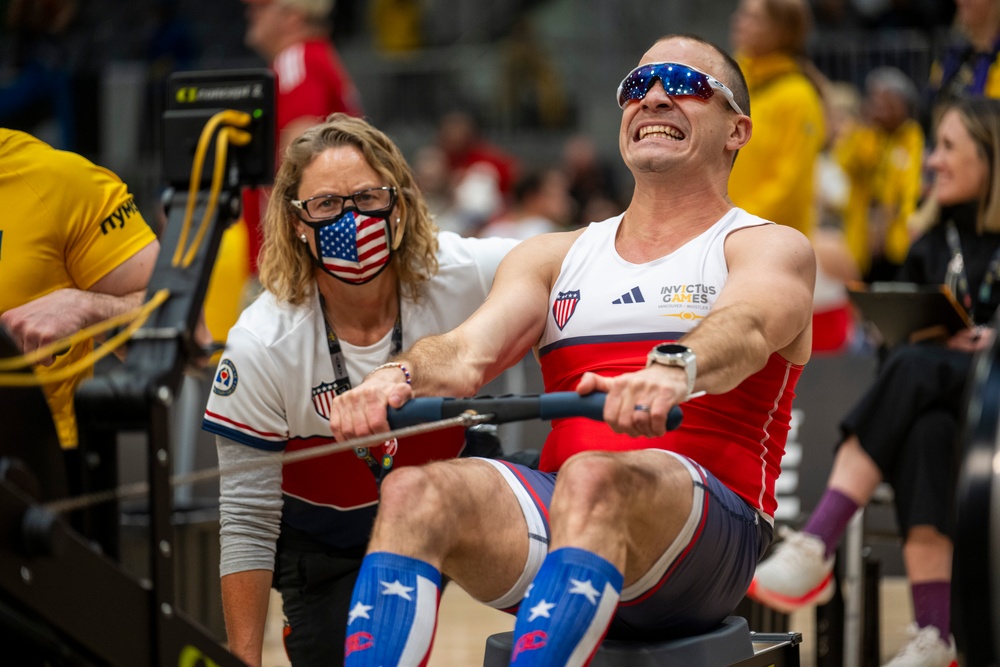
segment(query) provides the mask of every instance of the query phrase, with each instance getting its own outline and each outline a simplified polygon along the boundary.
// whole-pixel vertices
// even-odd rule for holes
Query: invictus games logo
[[[223,396],[227,396],[231,394],[235,391],[238,381],[238,376],[235,366],[231,360],[227,359],[223,359],[220,364],[213,382],[213,393]]]
[[[713,285],[697,284],[668,285],[661,288],[661,295],[663,303],[678,304],[709,304],[709,298],[717,293],[717,288]]]

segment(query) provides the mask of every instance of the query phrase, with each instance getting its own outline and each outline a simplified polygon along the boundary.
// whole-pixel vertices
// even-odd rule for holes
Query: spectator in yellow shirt
[[[815,227],[814,184],[814,166],[825,140],[824,115],[818,84],[819,75],[805,57],[806,39],[811,27],[811,16],[806,0],[741,0],[732,20],[731,39],[739,63],[746,77],[752,102],[753,134],[751,141],[739,153],[729,180],[729,196],[736,205],[755,215],[796,228],[809,236]]]
[[[866,78],[866,93],[862,121],[847,130],[834,147],[835,158],[849,178],[850,192],[844,214],[843,225],[846,241],[866,280],[891,280],[906,257],[910,242],[907,221],[915,210],[921,193],[921,171],[925,139],[923,131],[916,117],[919,95],[916,85],[900,70],[890,67],[874,69]]]

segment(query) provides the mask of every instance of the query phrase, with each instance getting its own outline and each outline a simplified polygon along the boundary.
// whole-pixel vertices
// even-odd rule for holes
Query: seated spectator
[[[763,604],[786,613],[830,600],[835,586],[832,573],[835,548],[855,510],[867,504],[878,485],[886,480],[894,489],[897,520],[903,535],[903,557],[912,594],[915,619],[910,640],[888,666],[948,667],[955,664],[956,651],[950,628],[950,603],[956,434],[963,405],[962,397],[975,352],[989,345],[994,332],[985,329],[1000,302],[1000,290],[994,289],[1000,258],[1000,201],[996,188],[1000,165],[1000,101],[978,98],[953,102],[944,113],[936,133],[936,146],[927,163],[936,175],[936,199],[941,208],[937,224],[913,244],[897,278],[928,285],[947,284],[977,325],[938,342],[902,343],[889,352],[875,382],[841,424],[843,435],[825,492],[800,533],[788,530],[772,556],[760,563],[747,595]]]
[[[910,242],[907,221],[915,210],[921,194],[924,134],[916,117],[919,100],[916,86],[901,70],[889,67],[882,67],[871,71],[866,78],[866,96],[863,103],[862,119],[846,129],[834,148],[834,155],[850,182],[849,198],[845,209],[843,226],[847,244],[867,281],[891,280],[905,258]]]
[[[569,195],[567,177],[559,170],[550,168],[528,172],[518,180],[514,188],[512,207],[508,213],[484,226],[477,236],[484,237],[499,237],[524,239],[543,233],[565,230],[572,210],[572,201]]]

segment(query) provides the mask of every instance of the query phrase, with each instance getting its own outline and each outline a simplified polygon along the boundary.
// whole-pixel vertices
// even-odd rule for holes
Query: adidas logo
[[[637,286],[632,288],[629,292],[624,293],[621,297],[612,301],[612,304],[621,304],[644,303],[645,300],[641,292],[640,288]]]

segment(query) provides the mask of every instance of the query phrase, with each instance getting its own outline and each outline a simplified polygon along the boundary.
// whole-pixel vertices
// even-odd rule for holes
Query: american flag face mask
[[[387,217],[366,214],[353,210],[347,210],[328,224],[317,226],[313,225],[317,250],[319,257],[313,257],[315,263],[328,274],[346,283],[358,285],[369,282],[382,272],[389,263],[392,240],[391,226]]]

